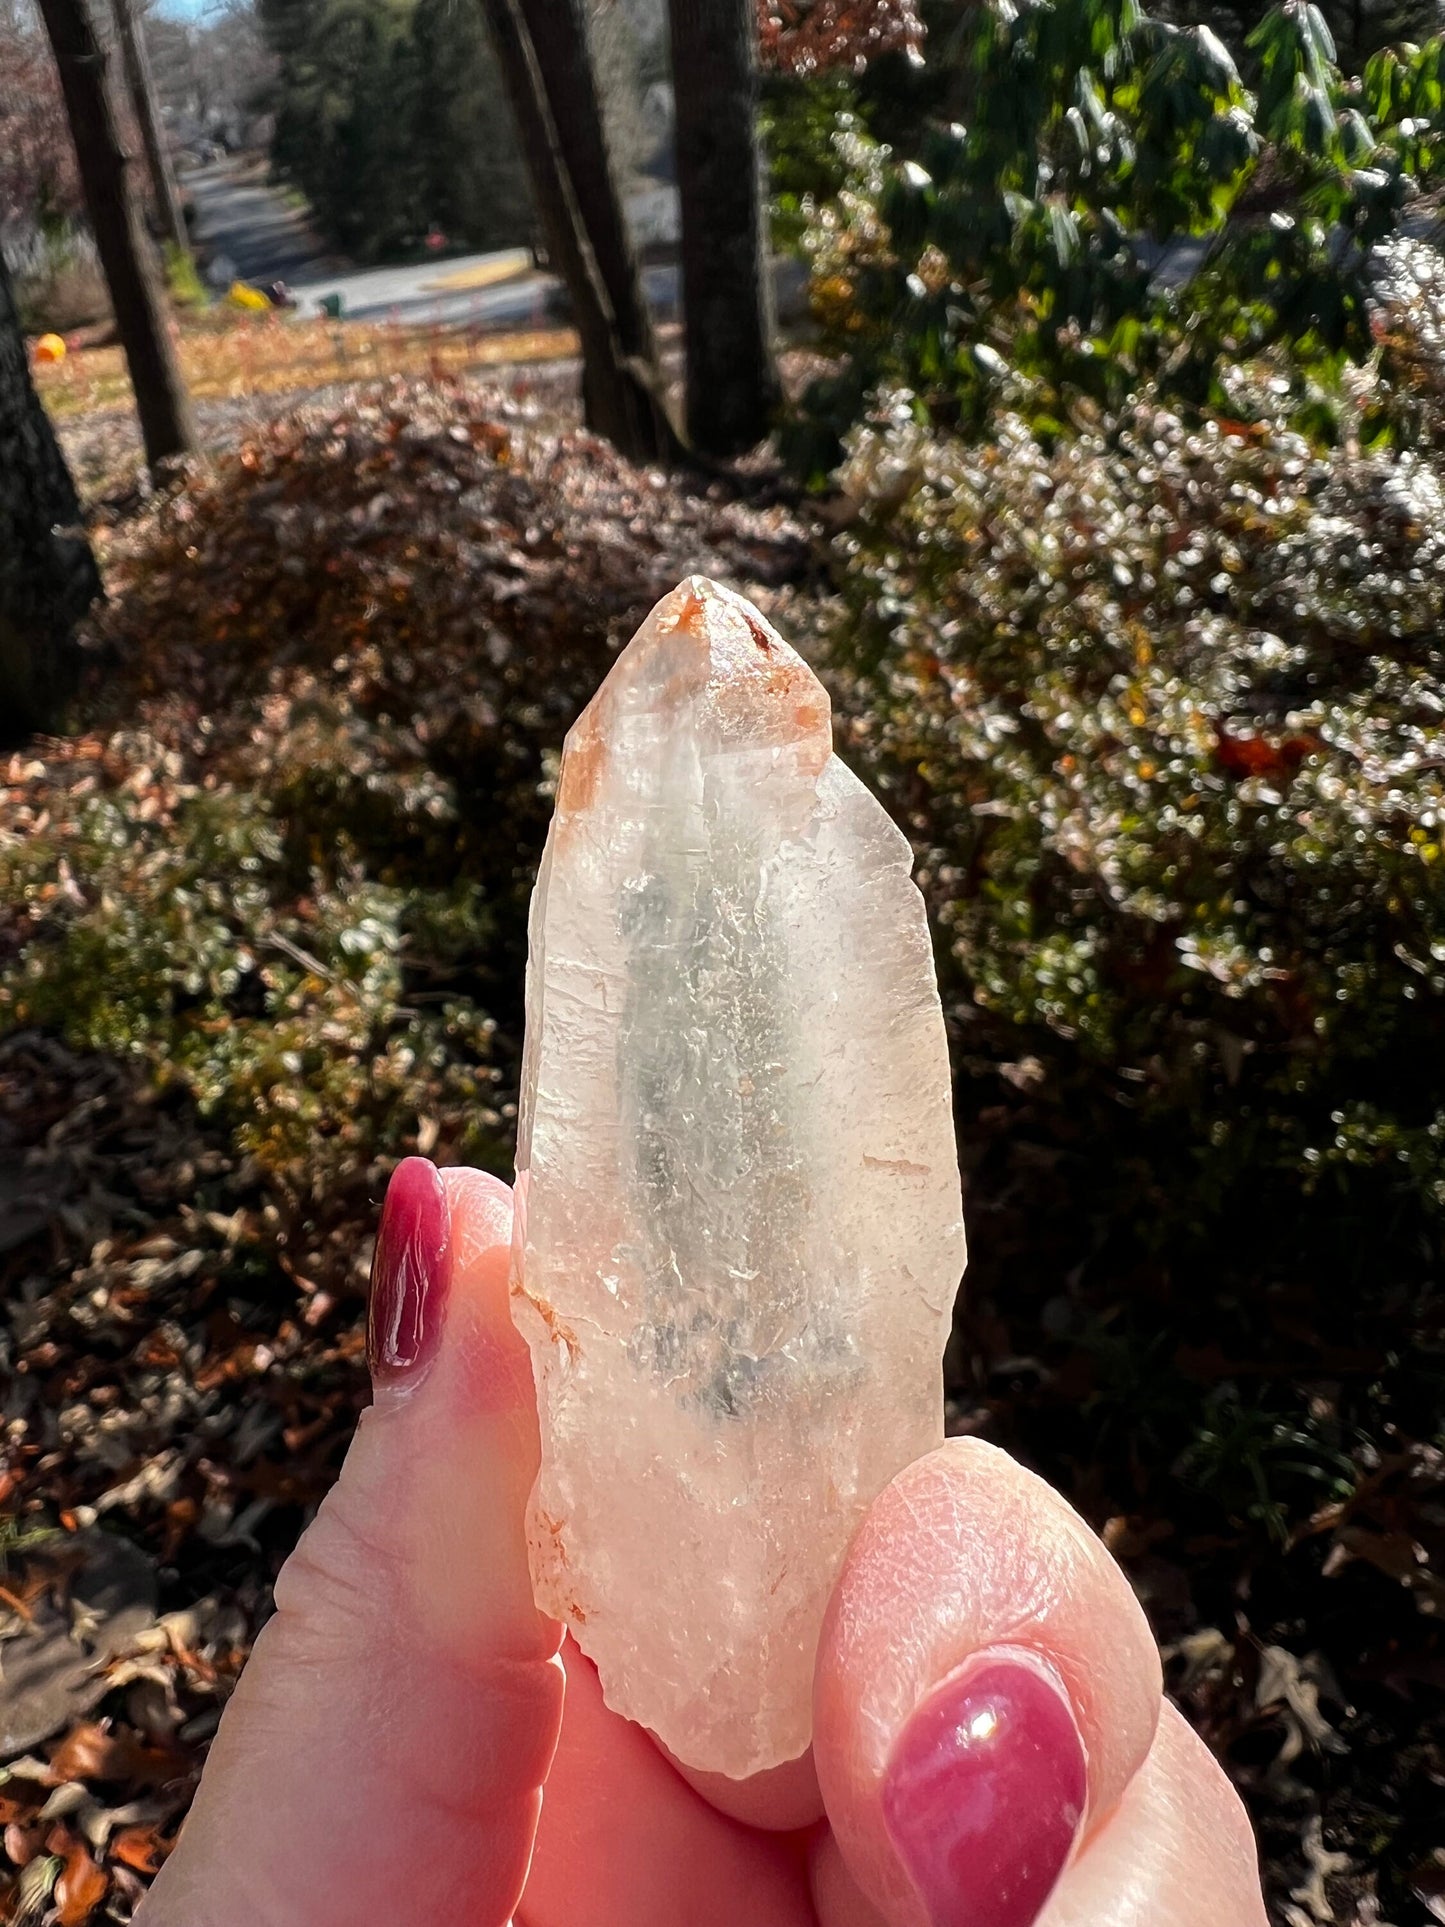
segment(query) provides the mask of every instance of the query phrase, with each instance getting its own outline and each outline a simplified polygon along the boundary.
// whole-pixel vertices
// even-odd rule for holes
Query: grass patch
[[[578,353],[576,336],[568,329],[547,328],[496,335],[387,324],[297,319],[280,314],[257,317],[238,315],[215,304],[205,310],[182,313],[179,345],[181,366],[192,396],[201,399],[236,399],[255,394],[281,394],[396,375],[436,379],[494,367],[567,358]],[[113,345],[75,350],[62,362],[35,370],[37,387],[48,409],[56,418],[133,405],[133,395],[121,348]]]

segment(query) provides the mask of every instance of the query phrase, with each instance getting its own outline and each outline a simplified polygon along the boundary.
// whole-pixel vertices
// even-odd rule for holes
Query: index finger
[[[277,1580],[275,1615],[263,1630],[222,1721],[190,1819],[140,1914],[147,1927],[256,1927],[257,1922],[353,1927],[356,1922],[440,1920],[504,1927],[521,1894],[561,1715],[560,1628],[536,1611],[528,1571],[522,1510],[539,1454],[526,1347],[511,1326],[507,1289],[511,1212],[508,1189],[480,1172],[437,1173],[421,1160],[407,1160],[393,1180],[381,1236],[386,1307],[372,1319],[399,1368],[376,1370],[374,1404],[364,1415],[339,1479]]]

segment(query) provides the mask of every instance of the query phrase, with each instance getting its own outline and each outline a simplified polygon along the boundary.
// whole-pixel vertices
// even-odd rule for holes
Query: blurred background
[[[946,1366],[947,1426],[1001,1443],[1053,1481],[1107,1539],[1153,1619],[1172,1692],[1240,1786],[1260,1834],[1276,1927],[1445,1922],[1445,253],[1445,48],[1438,0],[1156,5],[1122,0],[43,0],[0,0],[0,1814],[0,1921],[125,1922],[172,1842],[280,1564],[333,1478],[367,1392],[361,1327],[371,1242],[389,1170],[409,1152],[511,1170],[526,910],[564,731],[652,600],[694,569],[750,594],[829,682],[840,748],[912,838],[938,941],[973,1257]]]

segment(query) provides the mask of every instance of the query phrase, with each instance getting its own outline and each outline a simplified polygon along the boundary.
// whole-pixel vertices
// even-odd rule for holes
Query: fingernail
[[[893,1746],[882,1789],[883,1816],[892,1842],[921,1895],[934,1927],[1032,1927],[1068,1861],[1083,1818],[1087,1793],[1086,1759],[1080,1735],[1066,1698],[1042,1669],[1023,1659],[984,1656],[938,1686],[913,1712]]]
[[[393,1383],[412,1377],[430,1362],[439,1341],[450,1275],[450,1222],[445,1192],[437,1169],[425,1158],[411,1157],[398,1164],[388,1187],[372,1263],[367,1334],[368,1365],[375,1383]]]

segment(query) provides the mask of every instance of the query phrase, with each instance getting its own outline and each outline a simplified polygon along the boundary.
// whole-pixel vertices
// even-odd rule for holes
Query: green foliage
[[[127,777],[84,800],[46,832],[0,848],[0,893],[21,921],[23,952],[0,986],[3,1025],[55,1027],[79,1047],[145,1059],[162,1083],[180,1083],[232,1127],[237,1149],[313,1198],[355,1181],[376,1159],[403,1155],[423,1119],[445,1120],[457,1155],[500,1163],[507,1135],[494,1090],[493,1022],[455,979],[458,959],[485,951],[492,929],[486,902],[475,887],[382,883],[370,871],[343,759],[345,743],[308,732],[304,767],[288,753],[267,788],[166,782],[175,754],[144,738],[111,738],[106,758]],[[444,787],[380,771],[367,786],[371,835],[386,837],[404,872],[409,847],[446,824],[454,809]]]
[[[986,0],[959,26],[960,56],[970,83],[968,121],[930,125],[906,160],[850,124],[835,136],[846,179],[834,199],[818,206],[807,244],[814,258],[817,305],[840,370],[810,393],[790,452],[814,482],[837,460],[840,434],[878,386],[906,386],[938,424],[976,432],[1000,397],[1025,384],[1039,431],[1059,433],[1079,402],[1114,411],[1145,381],[1191,404],[1222,404],[1226,370],[1276,345],[1287,349],[1299,407],[1317,413],[1347,361],[1363,362],[1373,350],[1368,310],[1370,250],[1395,232],[1405,205],[1445,164],[1445,39],[1376,55],[1359,85],[1341,80],[1324,20],[1306,0],[1284,0],[1250,36],[1260,76],[1258,98],[1246,91],[1230,53],[1207,27],[1184,29],[1144,14],[1134,0],[1063,0],[1057,5]]]
[[[834,199],[847,182],[838,136],[856,130],[856,87],[850,75],[834,71],[818,79],[802,81],[789,77],[767,76],[760,108],[760,136],[768,159],[773,245],[790,252],[799,252],[819,206]]]
[[[476,0],[417,0],[410,27],[422,78],[412,128],[426,218],[453,240],[478,249],[525,242],[531,238],[533,219],[526,167]]]
[[[261,0],[261,18],[278,66],[271,99],[276,121],[271,154],[278,173],[304,190],[324,230],[353,258],[371,259],[413,250],[434,223],[451,239],[477,248],[524,242],[531,236],[530,199],[508,107],[477,7],[440,0]]]
[[[861,74],[844,62],[817,73],[764,67],[760,108],[762,143],[768,161],[773,201],[774,245],[798,252],[820,206],[836,198],[849,181],[845,145],[838,136],[863,131],[901,158],[911,157],[930,126],[952,120],[960,109],[966,75],[960,58],[962,13],[953,0],[924,0],[916,9],[924,25],[925,58],[897,49],[869,56]]]
[[[1004,415],[980,448],[922,426],[908,396],[853,436],[842,479],[861,516],[843,542],[845,607],[835,651],[850,751],[913,835],[936,923],[965,1115],[1025,1090],[1031,1141],[1050,1144],[1051,1202],[1032,1227],[1051,1298],[1066,1271],[1079,1280],[1069,1315],[1103,1318],[1089,1427],[1121,1422],[1218,1504],[1275,1532],[1319,1503],[1352,1436],[1301,1444],[1299,1347],[1398,1348],[1400,1319],[1418,1335],[1445,1250],[1445,1105],[1425,1066],[1445,1062],[1445,649],[1445,471],[1436,455],[1317,451],[1287,424],[1284,383],[1233,393],[1235,419],[1194,426],[1154,395],[1052,448],[1022,416]],[[1148,1300],[1119,1291],[1132,1276],[1169,1295],[1175,1340],[1281,1382],[1227,1426],[1178,1366],[1149,1365],[1150,1389],[1109,1387],[1109,1346],[1137,1362],[1151,1343]],[[1428,1438],[1445,1420],[1434,1407],[1410,1415]],[[1310,1304],[1308,1341],[1288,1307]],[[1049,1210],[1067,1251],[1050,1246]]]
[[[1262,1526],[1279,1545],[1287,1543],[1291,1524],[1307,1517],[1322,1504],[1347,1500],[1354,1486],[1354,1466],[1317,1420],[1297,1418],[1241,1402],[1236,1391],[1226,1390],[1208,1399],[1194,1439],[1181,1457],[1179,1469],[1184,1479],[1215,1500],[1229,1515]]]
[[[202,308],[209,305],[211,297],[200,277],[192,254],[179,248],[173,243],[166,243],[164,250],[164,259],[167,287],[173,301],[181,307]]]
[[[1442,15],[1438,0],[1318,0],[1319,16],[1334,45],[1341,68],[1347,75],[1357,75],[1371,56],[1383,48],[1429,39],[1441,29]],[[1252,82],[1255,64],[1247,42],[1269,10],[1271,0],[1234,0],[1222,7],[1209,0],[1175,0],[1163,10],[1180,24],[1209,25],[1235,52]]]
[[[192,1095],[301,1217],[332,1222],[349,1211],[369,1224],[378,1173],[408,1149],[505,1168],[509,1161],[530,889],[551,812],[551,783],[564,734],[651,602],[692,566],[745,583],[758,565],[800,567],[804,544],[786,518],[694,495],[633,470],[588,436],[541,436],[485,389],[394,383],[278,420],[122,525],[104,559],[111,599],[99,615],[112,666],[94,689],[96,734],[41,745],[34,763],[15,766],[0,838],[0,1036],[22,1025],[60,1031],[69,1045],[141,1061],[154,1084]],[[641,503],[653,534],[645,555],[635,541]]]

